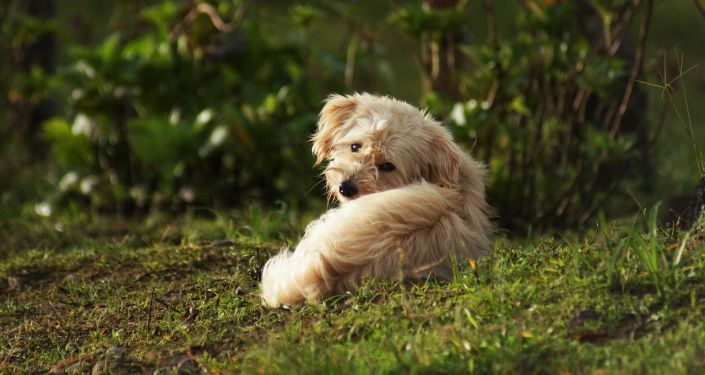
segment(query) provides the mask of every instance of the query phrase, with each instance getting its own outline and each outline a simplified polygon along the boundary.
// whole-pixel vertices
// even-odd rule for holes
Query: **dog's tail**
[[[322,267],[320,257],[315,254],[299,254],[284,248],[280,253],[268,260],[263,269],[261,298],[264,305],[275,308],[285,305],[297,305],[305,300],[314,301],[318,300],[320,296],[329,291],[320,289],[325,285],[321,272]]]

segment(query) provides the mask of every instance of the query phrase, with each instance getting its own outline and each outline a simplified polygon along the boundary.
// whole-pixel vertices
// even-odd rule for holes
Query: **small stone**
[[[74,375],[85,374],[91,368],[91,364],[87,361],[79,361],[67,367],[63,370],[64,373],[68,375]]]
[[[127,350],[126,348],[116,347],[111,347],[106,351],[104,356],[106,359],[121,360],[126,358],[127,356]]]
[[[7,278],[8,287],[8,291],[20,291],[21,289],[21,284],[19,278],[12,276],[11,276]]]
[[[112,347],[105,351],[104,355],[99,358],[97,362],[93,367],[91,373],[92,375],[107,374],[129,374],[133,369],[133,363],[129,360],[127,348]]]
[[[201,373],[200,369],[197,363],[193,359],[187,358],[178,363],[176,369],[177,375],[195,375]]]
[[[89,372],[92,367],[92,363],[95,357],[93,353],[84,353],[77,356],[68,358],[61,361],[55,364],[49,371],[50,374],[85,374]]]

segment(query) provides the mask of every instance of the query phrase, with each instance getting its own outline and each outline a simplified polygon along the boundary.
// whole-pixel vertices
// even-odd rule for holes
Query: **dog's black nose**
[[[350,180],[346,180],[341,183],[339,189],[340,194],[344,196],[345,197],[351,197],[357,194],[358,190],[356,185],[351,181]]]

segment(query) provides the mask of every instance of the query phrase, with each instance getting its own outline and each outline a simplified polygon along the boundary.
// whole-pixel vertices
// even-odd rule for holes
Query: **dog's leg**
[[[426,182],[361,197],[327,213],[307,228],[306,234],[293,253],[285,251],[268,261],[263,271],[262,297],[266,305],[277,307],[282,304],[293,305],[318,299],[334,290],[350,289],[363,277],[391,278],[432,273],[437,274],[436,269],[449,270],[450,257],[472,257],[481,255],[488,249],[489,241],[483,228],[474,228],[455,213],[462,204],[462,198],[454,190],[446,189],[427,183]]]

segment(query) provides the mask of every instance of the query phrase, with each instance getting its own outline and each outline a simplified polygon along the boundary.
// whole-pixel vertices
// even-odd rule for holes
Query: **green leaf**
[[[43,136],[50,142],[54,154],[60,165],[65,167],[72,166],[86,168],[90,166],[92,162],[92,153],[93,147],[89,138],[85,133],[79,132],[73,132],[70,125],[65,119],[59,118],[52,118],[45,123],[43,127]]]

